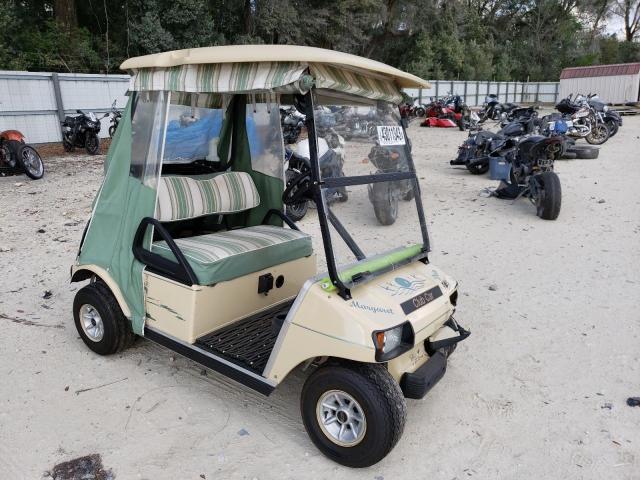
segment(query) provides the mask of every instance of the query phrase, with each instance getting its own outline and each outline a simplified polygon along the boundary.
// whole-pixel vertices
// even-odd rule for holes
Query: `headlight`
[[[407,322],[387,330],[375,331],[372,336],[376,352],[376,361],[386,361],[396,357],[409,350],[414,346],[414,332],[410,322]]]
[[[603,108],[603,111],[606,112],[610,109],[609,108],[606,104]]]

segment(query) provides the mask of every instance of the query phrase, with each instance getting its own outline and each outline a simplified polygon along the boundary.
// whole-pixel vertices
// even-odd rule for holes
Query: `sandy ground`
[[[33,182],[21,175],[0,180],[0,479],[40,479],[58,463],[91,454],[101,456],[106,479],[259,479],[340,478],[363,479],[431,478],[436,479],[640,479],[640,409],[626,406],[627,396],[640,396],[640,204],[637,193],[640,182],[640,117],[627,119],[620,133],[602,148],[600,159],[557,162],[563,190],[563,209],[557,222],[540,221],[526,200],[515,202],[479,197],[478,192],[497,183],[448,166],[465,134],[455,130],[411,128],[433,247],[431,260],[460,281],[459,321],[474,333],[453,355],[446,376],[423,401],[409,401],[407,425],[402,439],[386,459],[369,469],[349,470],[329,461],[312,446],[301,423],[298,401],[304,374],[297,371],[267,399],[144,340],[123,354],[105,358],[92,354],[79,339],[72,322],[71,305],[78,284],[69,284],[68,273],[102,173],[102,159],[79,156],[47,159],[45,179]],[[302,224],[314,233],[315,211]],[[362,213],[365,222],[371,223],[371,213]]]

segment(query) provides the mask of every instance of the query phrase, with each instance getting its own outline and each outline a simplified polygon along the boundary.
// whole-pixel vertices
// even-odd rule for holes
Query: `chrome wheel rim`
[[[83,330],[86,335],[91,341],[96,342],[101,341],[104,335],[104,324],[98,311],[91,304],[83,304],[80,309],[80,322]]]
[[[316,411],[317,415],[317,421],[326,437],[334,443],[340,446],[347,447],[352,447],[360,443],[363,439],[366,433],[367,425],[363,409],[360,405],[352,396],[345,392],[340,390],[331,390],[326,392],[319,398]]]
[[[41,176],[43,169],[43,164],[41,159],[37,153],[33,150],[29,148],[25,148],[22,154],[23,164],[27,170],[35,176]]]

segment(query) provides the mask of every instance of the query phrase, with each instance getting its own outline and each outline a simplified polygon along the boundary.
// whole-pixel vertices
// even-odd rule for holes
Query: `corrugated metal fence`
[[[111,110],[112,101],[116,100],[116,106],[120,109],[124,108],[127,100],[125,94],[128,88],[129,75],[66,74],[0,71],[0,130],[16,129],[25,134],[29,143],[61,142],[60,121],[66,115],[75,114],[77,109],[98,114],[102,114]],[[109,117],[102,120],[101,137],[108,136]]]
[[[128,88],[128,75],[64,74],[0,71],[0,130],[15,129],[22,131],[31,143],[61,142],[59,121],[66,115],[75,114],[77,109],[100,114],[110,111],[112,102],[116,100],[118,108],[123,109],[126,103],[126,92]],[[497,94],[501,102],[527,103],[555,103],[558,98],[558,82],[535,83],[431,80],[432,89],[406,89],[407,94],[425,103],[432,97],[440,98],[450,93],[461,95],[469,106],[481,105],[486,95],[490,93]],[[109,118],[104,118],[100,136],[108,136]]]
[[[487,94],[497,94],[500,102],[525,103],[541,103],[554,104],[558,101],[559,82],[507,82],[471,81],[430,80],[432,87],[428,89],[405,89],[406,93],[422,103],[428,103],[430,97],[439,98],[452,94],[461,96],[467,105],[474,106],[482,105]]]

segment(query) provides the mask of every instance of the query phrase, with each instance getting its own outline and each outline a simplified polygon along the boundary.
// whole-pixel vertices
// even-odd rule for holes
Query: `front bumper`
[[[450,318],[438,332],[424,342],[425,350],[430,356],[426,362],[413,372],[407,372],[403,374],[400,380],[400,386],[403,393],[406,398],[417,399],[422,399],[439,381],[446,374],[447,360],[448,356],[452,353],[458,343],[469,336],[470,332],[457,324],[453,318]],[[450,333],[443,332],[446,328]]]
[[[420,367],[414,373],[407,373],[403,374],[400,383],[401,390],[406,398],[417,399],[423,398],[426,394],[444,375],[446,371],[447,361],[445,354],[439,351],[432,356]]]

